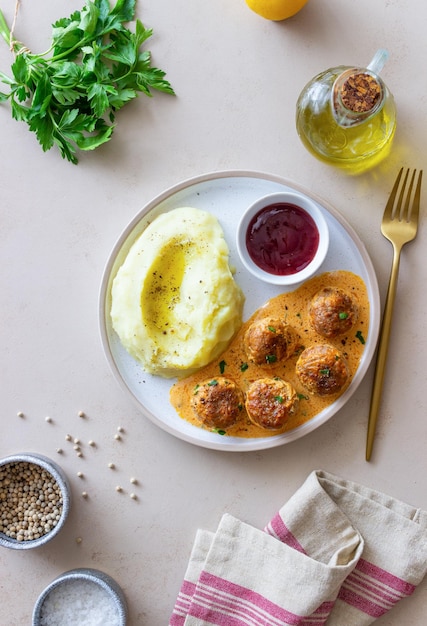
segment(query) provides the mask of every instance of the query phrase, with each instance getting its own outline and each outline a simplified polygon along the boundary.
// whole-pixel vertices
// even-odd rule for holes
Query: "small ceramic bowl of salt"
[[[39,597],[34,608],[32,622],[32,626],[77,626],[81,625],[90,626],[126,626],[127,610],[125,597],[121,588],[115,580],[105,573],[98,570],[87,568],[80,568],[66,572],[55,579],[46,587]]]

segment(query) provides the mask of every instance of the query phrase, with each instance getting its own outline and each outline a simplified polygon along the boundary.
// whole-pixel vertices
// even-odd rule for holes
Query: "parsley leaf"
[[[150,52],[140,48],[152,35],[152,29],[147,29],[138,18],[134,22],[134,32],[125,25],[134,20],[136,0],[118,0],[112,8],[109,0],[87,0],[84,7],[67,18],[62,18],[52,25],[52,40],[49,50],[42,54],[33,54],[19,42],[11,41],[15,59],[11,66],[11,77],[0,71],[0,82],[8,86],[9,92],[0,92],[0,103],[9,101],[13,119],[27,123],[30,131],[34,132],[43,150],[47,151],[56,145],[64,158],[76,165],[78,150],[93,150],[111,139],[115,126],[116,112],[141,93],[151,97],[154,90],[174,95],[174,90],[165,77],[165,72],[152,65]],[[11,32],[0,10],[0,34],[10,46]]]

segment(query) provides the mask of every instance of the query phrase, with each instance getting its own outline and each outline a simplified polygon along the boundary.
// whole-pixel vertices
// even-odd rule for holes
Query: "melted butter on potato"
[[[132,247],[113,281],[111,315],[113,326],[126,350],[137,360],[147,372],[168,378],[184,376],[210,362],[225,350],[242,323],[243,294],[235,282],[229,266],[229,250],[221,227],[215,216],[195,208],[183,207],[161,214],[148,226]]]

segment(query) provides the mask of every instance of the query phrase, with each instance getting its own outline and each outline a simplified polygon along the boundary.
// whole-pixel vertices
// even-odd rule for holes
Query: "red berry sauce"
[[[290,275],[302,270],[312,261],[318,248],[319,240],[319,233],[313,218],[303,209],[295,205],[287,203],[276,203],[263,208],[254,216],[249,224],[246,235],[246,245],[251,258],[262,270],[275,275]]]

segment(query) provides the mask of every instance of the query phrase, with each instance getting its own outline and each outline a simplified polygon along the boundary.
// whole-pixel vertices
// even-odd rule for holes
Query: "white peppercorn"
[[[48,533],[55,527],[61,516],[63,503],[61,490],[53,476],[46,470],[36,464],[24,461],[9,463],[0,467],[0,531],[9,537],[21,541],[31,540],[42,536]]]

